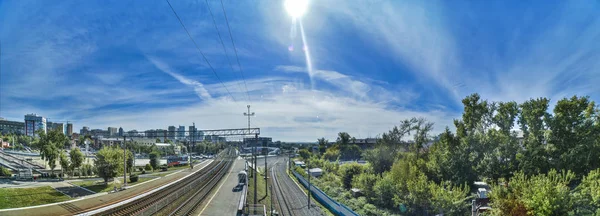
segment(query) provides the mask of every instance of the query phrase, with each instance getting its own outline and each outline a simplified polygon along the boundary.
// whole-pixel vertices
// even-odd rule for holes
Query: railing
[[[336,215],[341,215],[345,216],[349,215],[356,216],[360,216],[358,214],[346,206],[336,201],[330,197],[325,193],[315,186],[311,185],[310,190],[315,199],[320,203],[327,208]],[[295,171],[292,171],[294,175],[305,188],[308,188],[308,183],[306,179]]]

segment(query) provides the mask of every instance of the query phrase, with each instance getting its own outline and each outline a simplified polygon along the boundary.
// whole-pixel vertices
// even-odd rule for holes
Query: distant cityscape
[[[32,137],[37,136],[36,132],[40,130],[46,132],[53,130],[59,131],[72,140],[74,144],[79,144],[80,137],[87,137],[94,141],[93,146],[97,146],[119,144],[125,139],[148,145],[156,144],[158,140],[165,143],[169,140],[173,142],[195,141],[226,142],[226,138],[221,136],[209,135],[205,136],[203,132],[194,125],[188,127],[186,132],[186,126],[168,126],[167,129],[151,129],[143,131],[139,131],[134,129],[127,131],[121,127],[108,127],[105,129],[92,129],[87,126],[83,126],[78,133],[74,131],[74,127],[72,123],[68,121],[64,122],[55,122],[49,121],[46,117],[33,113],[31,114],[26,114],[23,121],[13,121],[0,118],[0,133],[5,134],[11,134],[24,135]]]

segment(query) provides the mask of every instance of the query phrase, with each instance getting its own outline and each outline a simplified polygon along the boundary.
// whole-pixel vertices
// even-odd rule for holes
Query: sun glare
[[[308,0],[286,0],[284,4],[285,4],[286,11],[294,18],[298,18],[302,17],[305,13],[307,9],[308,4]]]

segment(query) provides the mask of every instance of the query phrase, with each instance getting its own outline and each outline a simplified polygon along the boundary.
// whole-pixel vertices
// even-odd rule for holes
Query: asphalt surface
[[[273,186],[277,201],[276,203],[279,203],[280,215],[289,216],[305,216],[324,215],[321,211],[319,207],[315,204],[315,200],[311,198],[311,204],[309,209],[308,201],[308,197],[300,187],[303,187],[297,184],[287,175],[286,170],[287,168],[286,163],[287,157],[283,156],[278,158],[277,164],[272,167],[270,175],[272,179],[277,179],[279,186],[275,185]]]
[[[224,178],[217,186],[216,191],[207,197],[207,204],[205,204],[203,208],[199,208],[198,215],[217,216],[225,216],[236,215],[238,206],[242,193],[237,186],[238,182],[238,173],[244,169],[244,160],[238,157],[235,161],[228,173]]]

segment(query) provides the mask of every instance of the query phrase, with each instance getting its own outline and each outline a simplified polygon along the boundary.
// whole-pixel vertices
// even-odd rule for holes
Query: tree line
[[[319,148],[319,155],[303,155],[311,164],[324,168],[324,175],[315,181],[320,188],[340,201],[365,215],[433,215],[441,213],[448,215],[462,215],[470,213],[470,201],[473,197],[472,189],[474,181],[485,181],[492,186],[491,199],[492,215],[575,215],[600,214],[600,116],[598,107],[587,97],[574,97],[558,100],[550,112],[550,100],[546,98],[531,99],[519,104],[513,101],[505,102],[491,102],[483,99],[476,93],[462,99],[464,109],[461,118],[454,120],[455,131],[447,127],[442,133],[435,136],[429,135],[434,125],[423,118],[413,118],[404,120],[377,139],[376,147],[361,152],[362,158],[369,162],[366,166],[354,163],[341,165],[332,161],[355,154],[347,133],[339,133],[335,145],[328,148]],[[349,188],[360,188],[364,195],[355,199],[349,192]],[[326,145],[324,138],[318,140],[320,145]]]

